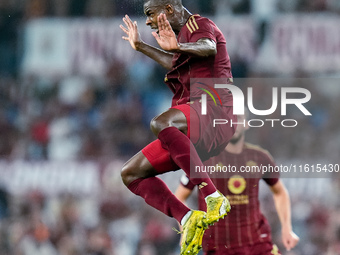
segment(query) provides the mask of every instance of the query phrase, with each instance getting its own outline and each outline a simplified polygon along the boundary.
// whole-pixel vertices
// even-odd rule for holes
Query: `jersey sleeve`
[[[188,189],[192,190],[196,187],[195,186],[190,180],[189,177],[185,174],[183,174],[180,180],[181,185]]]
[[[212,23],[209,19],[200,17],[201,16],[192,15],[188,20],[186,24],[189,41],[190,42],[196,42],[200,39],[204,38],[208,38],[214,41],[214,42],[218,42],[217,41],[214,30],[214,23]]]

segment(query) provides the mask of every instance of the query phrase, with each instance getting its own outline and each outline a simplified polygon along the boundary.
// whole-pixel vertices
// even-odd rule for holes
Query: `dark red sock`
[[[175,127],[169,127],[164,129],[159,133],[158,137],[161,142],[163,147],[168,150],[174,162],[181,168],[182,168],[187,175],[190,176],[190,166],[204,166],[194,146],[188,137],[178,129]],[[216,190],[215,186],[211,181],[207,173],[200,173],[200,177],[191,179],[192,182],[196,185],[205,184],[200,186],[200,190],[205,197],[215,192]]]
[[[146,203],[162,212],[167,215],[176,219],[180,223],[184,216],[190,209],[177,199],[162,180],[156,177],[152,177],[144,179],[140,178],[132,182],[128,185],[128,189],[137,195],[143,197]]]

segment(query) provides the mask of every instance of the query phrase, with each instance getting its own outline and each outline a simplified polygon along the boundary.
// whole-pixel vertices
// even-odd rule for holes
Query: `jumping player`
[[[240,173],[230,173],[228,177],[224,172],[225,178],[211,178],[218,189],[229,198],[232,209],[227,218],[220,221],[206,231],[203,238],[203,249],[206,255],[229,255],[233,254],[256,255],[270,255],[281,254],[276,245],[272,243],[270,227],[266,219],[261,212],[258,198],[259,182],[262,178],[268,184],[272,192],[276,208],[281,224],[283,244],[287,250],[293,249],[300,239],[292,230],[290,208],[290,201],[288,193],[284,185],[279,179],[277,174],[271,174],[265,175],[254,173],[250,176],[245,176]],[[205,162],[205,166],[213,166],[226,164],[234,166],[239,170],[243,166],[275,166],[275,164],[270,154],[261,148],[244,142],[245,137],[244,133],[248,126],[242,124],[237,126],[236,132],[223,152]],[[195,186],[186,176],[183,176],[175,194],[182,202],[186,201]],[[204,210],[206,206],[203,198],[199,193],[199,209]],[[239,116],[239,123],[246,123],[243,116]]]
[[[121,174],[124,184],[134,193],[142,197],[148,204],[169,216],[175,218],[183,227],[183,244],[181,248],[181,254],[197,254],[201,247],[201,242],[204,231],[207,227],[225,216],[230,209],[229,201],[218,191],[205,172],[193,180],[195,185],[199,185],[201,193],[207,203],[207,212],[191,210],[176,198],[163,181],[154,176],[167,172],[182,169],[190,177],[190,166],[203,166],[202,161],[221,152],[225,147],[235,131],[235,127],[220,126],[214,129],[209,124],[213,115],[217,114],[228,120],[236,120],[232,113],[232,96],[229,90],[220,90],[219,95],[223,102],[223,106],[216,106],[208,100],[207,107],[208,114],[204,117],[200,116],[201,105],[200,101],[202,92],[197,86],[191,86],[190,79],[195,78],[222,78],[227,83],[231,83],[232,79],[230,60],[226,48],[226,42],[222,33],[212,21],[198,15],[193,15],[182,5],[181,0],[145,0],[144,5],[144,12],[147,17],[145,24],[158,31],[152,33],[161,48],[150,46],[141,40],[136,21],[132,21],[127,15],[123,19],[125,26],[119,25],[126,35],[122,38],[129,42],[132,48],[148,56],[169,70],[165,78],[165,82],[174,94],[172,101],[172,107],[155,118],[151,122],[151,129],[158,139],[148,145],[128,161],[124,166]]]

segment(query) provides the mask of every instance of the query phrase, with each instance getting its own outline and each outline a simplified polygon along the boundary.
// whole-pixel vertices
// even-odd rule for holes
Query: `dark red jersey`
[[[216,250],[218,255],[230,248],[234,248],[266,242],[271,242],[271,234],[270,227],[266,219],[260,210],[260,206],[258,198],[259,186],[259,182],[262,178],[268,185],[273,185],[278,181],[279,173],[262,175],[263,174],[254,174],[253,178],[247,173],[247,178],[243,178],[242,173],[232,173],[224,178],[212,178],[212,180],[218,190],[222,192],[229,200],[231,204],[231,210],[226,217],[215,224],[205,231],[203,242],[203,251]],[[238,154],[232,154],[224,151],[217,156],[210,159],[204,163],[207,166],[219,165],[229,166],[227,165],[235,166],[237,170],[245,166],[267,165],[275,166],[273,159],[267,151],[257,146],[249,144],[245,144],[242,153]],[[206,203],[203,196],[199,192],[199,209],[206,212]],[[190,189],[194,188],[190,181],[185,184],[185,177],[182,181],[182,185]]]
[[[232,82],[232,77],[230,60],[226,46],[226,41],[222,33],[216,25],[212,21],[207,18],[202,17],[198,15],[191,15],[179,33],[177,39],[179,43],[185,43],[196,42],[202,38],[208,38],[214,41],[217,47],[217,53],[215,56],[205,57],[195,57],[187,54],[177,53],[174,54],[172,62],[173,66],[172,70],[168,72],[165,78],[165,81],[174,94],[172,101],[172,106],[186,103],[194,99],[200,98],[203,90],[197,89],[202,85],[192,86],[190,88],[190,78],[225,78],[225,82],[230,83]],[[228,94],[227,91],[221,92],[222,88],[217,92],[220,93],[221,98],[226,98],[223,100],[223,105],[233,105],[229,101],[231,98],[231,94]],[[213,86],[213,84],[209,84],[209,86]]]

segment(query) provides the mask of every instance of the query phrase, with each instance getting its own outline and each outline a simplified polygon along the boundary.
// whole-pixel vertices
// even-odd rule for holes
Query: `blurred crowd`
[[[117,0],[2,0],[0,3],[0,49],[1,56],[0,63],[0,74],[17,74],[17,68],[20,57],[20,43],[18,39],[22,27],[28,20],[45,17],[63,17],[67,18],[86,17],[99,17],[110,18],[115,16],[120,17],[127,13],[130,15],[143,15],[143,10],[142,8],[143,0],[126,1],[123,3]],[[327,12],[340,13],[340,5],[338,0],[291,0],[287,1],[283,0],[183,0],[183,4],[189,8],[191,12],[206,15],[216,15],[250,14],[258,19],[263,20],[278,13],[286,13],[303,12],[307,13],[314,12]]]
[[[20,196],[13,196],[0,188],[0,254],[5,255],[115,255],[119,254],[130,255],[172,255],[179,254],[179,236],[176,230],[178,226],[176,222],[147,205],[139,198],[129,193],[122,186],[114,190],[103,189],[100,195],[87,197],[70,194],[62,194],[52,197],[48,197],[38,191],[32,191]],[[267,217],[271,225],[274,242],[278,245],[283,254],[290,255],[338,255],[340,246],[340,226],[339,215],[340,205],[338,199],[340,187],[340,182],[335,182],[330,179],[319,181],[312,179],[283,179],[291,193],[292,211],[292,217],[294,232],[298,234],[301,240],[299,244],[294,250],[289,252],[285,251],[281,242],[281,231],[279,222],[268,187],[263,182],[260,187],[260,198],[262,210]],[[178,185],[180,174],[171,173],[171,178],[164,179],[172,189]],[[194,194],[188,202],[192,208],[197,208],[197,198]],[[302,187],[303,191],[295,190],[296,185]],[[323,190],[319,193],[314,191],[317,189]]]
[[[0,79],[1,96],[0,123],[0,156],[15,159],[42,160],[47,159],[56,160],[94,158],[98,159],[108,157],[112,158],[119,157],[127,157],[137,152],[147,141],[151,141],[152,137],[149,131],[148,116],[155,111],[147,100],[147,90],[142,95],[135,91],[128,85],[126,72],[123,66],[115,66],[115,71],[110,74],[110,79],[103,80],[87,79],[83,77],[69,77],[54,81],[44,79],[37,77],[30,77],[24,80],[7,77]],[[162,100],[161,93],[158,100]]]
[[[142,255],[171,254],[178,254],[179,235],[171,228],[178,228],[177,224],[171,219],[160,214],[126,191],[119,183],[113,187],[101,189],[100,194],[87,196],[65,193],[54,196],[47,196],[38,190],[33,190],[21,195],[12,195],[0,187],[0,254],[5,255],[115,255],[120,254],[129,255],[138,254]]]
[[[104,159],[127,158],[139,151],[143,146],[154,139],[149,129],[149,122],[151,118],[169,106],[171,95],[162,81],[162,71],[155,66],[147,72],[143,72],[144,79],[137,80],[133,78],[132,72],[139,68],[144,70],[143,63],[135,63],[131,69],[117,64],[105,79],[88,78],[76,76],[68,77],[58,80],[49,80],[37,77],[30,77],[24,80],[5,77],[0,78],[1,100],[0,117],[0,156],[10,159],[45,160],[90,159]],[[334,96],[339,92],[338,88],[324,81],[324,87],[319,86],[319,78],[313,83],[309,83],[307,88],[314,97],[307,107],[313,115],[307,118],[303,116],[294,117],[296,111],[288,112],[286,119],[297,119],[298,124],[297,128],[285,128],[277,121],[273,128],[270,122],[266,122],[261,128],[255,128],[254,132],[249,132],[250,140],[263,146],[271,151],[273,155],[282,158],[326,158],[334,163],[338,158],[337,151],[340,142],[337,115],[336,97],[324,95],[322,90],[334,91]],[[256,79],[241,79],[240,88],[246,88],[249,81],[256,90],[253,99],[257,108],[267,109],[271,106],[272,90],[261,84],[255,85]],[[278,109],[270,118],[277,119],[283,119]],[[282,137],[291,137],[290,143],[282,143]],[[266,79],[258,79],[260,84]],[[146,80],[147,84],[137,84]],[[250,116],[251,119],[259,119],[254,116]],[[296,87],[302,82],[297,81]],[[252,125],[258,126],[259,122]]]
[[[26,19],[44,16],[57,16],[70,17],[85,16],[90,17],[95,16],[110,17],[127,13],[134,14],[143,14],[143,10],[140,8],[145,0],[132,0],[123,4],[117,0],[68,0],[3,0],[1,6],[10,9],[21,12]],[[194,12],[201,13],[207,15],[213,15],[220,14],[222,10],[230,13],[239,14],[251,13],[258,9],[264,10],[269,8],[273,11],[282,12],[302,12],[339,11],[339,3],[335,0],[298,0],[294,1],[272,0],[186,0],[182,0],[183,4],[189,8]]]
[[[123,162],[155,138],[148,127],[151,118],[169,106],[171,95],[163,83],[165,71],[156,65],[148,65],[138,60],[129,66],[113,61],[103,78],[86,77],[75,75],[50,79],[37,76],[23,77],[20,73],[20,62],[23,51],[22,44],[22,30],[27,20],[42,17],[120,17],[126,13],[133,15],[143,15],[142,0],[127,1],[99,0],[0,0],[0,160],[93,160],[102,161],[119,160]],[[83,197],[67,193],[56,197],[49,197],[38,191],[33,191],[21,196],[14,196],[3,189],[0,190],[0,254],[7,255],[81,255],[133,255],[178,254],[179,235],[171,229],[176,223],[147,206],[139,199],[129,194],[120,183],[119,188],[113,192],[104,188],[99,196]],[[299,132],[293,129],[266,126],[247,132],[248,140],[269,150],[275,158],[290,159],[326,159],[333,163],[338,163],[340,136],[338,116],[338,100],[339,90],[332,85],[327,86],[327,95],[317,79],[307,87],[317,98],[308,105],[313,117],[299,119]],[[332,194],[318,194],[318,198],[308,195],[294,194],[294,190],[290,190],[292,198],[294,227],[302,239],[301,244],[289,255],[340,254],[340,204],[336,199],[326,204],[325,197],[339,197],[340,183],[337,177],[325,182],[321,188],[328,187]],[[255,14],[264,19],[278,12],[317,12],[328,11],[340,13],[339,0],[301,0],[297,1],[269,0],[183,0],[184,4],[193,12],[209,15]],[[279,242],[280,229],[269,196],[264,194],[263,210],[267,212],[273,229],[275,241]],[[268,74],[249,73],[246,62],[233,62],[233,71],[236,78],[265,78]],[[262,102],[267,109],[271,102],[271,91],[262,87],[254,96],[254,102]],[[310,179],[303,182],[306,187],[314,187],[315,180]],[[308,74],[296,73],[297,77],[308,78]],[[244,90],[248,85],[241,80],[240,87]],[[287,118],[295,118],[295,112],[289,112]],[[172,178],[171,185],[177,185],[177,178]]]

